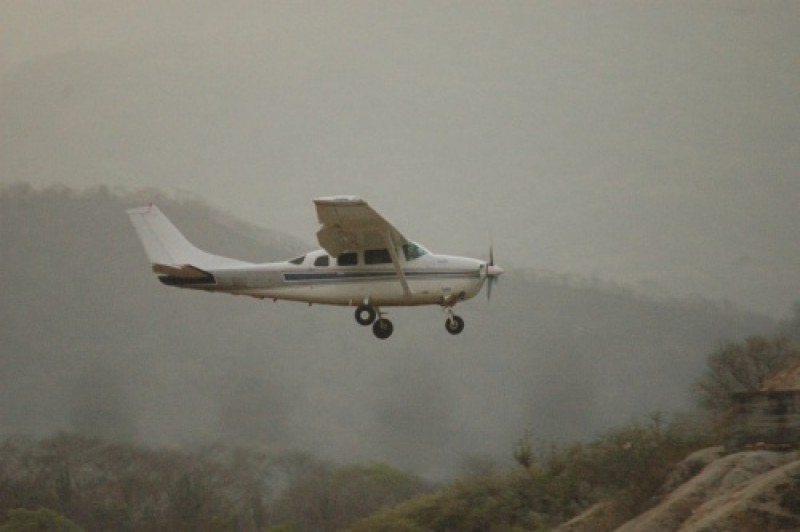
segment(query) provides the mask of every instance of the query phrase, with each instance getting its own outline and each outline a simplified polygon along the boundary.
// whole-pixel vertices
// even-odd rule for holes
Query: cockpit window
[[[338,257],[337,261],[339,266],[354,266],[358,264],[358,257],[357,253],[353,252],[346,252],[348,253],[343,253]]]
[[[316,267],[325,267],[329,266],[330,262],[330,257],[327,255],[323,255],[318,257],[317,257],[314,263],[315,268]]]
[[[374,250],[366,250],[364,253],[364,258],[365,264],[384,264],[392,262],[391,255],[387,249],[376,249]]]
[[[427,250],[421,246],[413,242],[408,242],[402,246],[402,247],[406,260],[409,261],[413,260],[428,254]]]
[[[289,262],[296,265],[300,265],[304,262],[305,258],[305,255],[289,260],[288,262]]]

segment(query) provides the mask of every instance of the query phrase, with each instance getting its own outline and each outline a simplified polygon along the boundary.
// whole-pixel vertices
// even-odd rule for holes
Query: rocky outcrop
[[[583,514],[557,528],[559,532],[616,530],[620,532],[724,531],[735,530],[791,531],[800,529],[800,452],[786,453],[767,451],[750,451],[722,456],[722,448],[718,447],[695,452],[680,464],[665,485],[664,493],[657,504],[648,511],[616,528],[613,524],[613,509],[608,503],[596,505]]]
[[[800,391],[800,360],[797,363],[793,364],[774,375],[765,381],[761,389],[764,391],[791,390]]]
[[[797,453],[783,453],[767,451],[753,451],[733,454],[714,460],[698,473],[664,497],[660,503],[648,511],[617,529],[620,532],[650,531],[795,530],[800,526],[800,458]]]

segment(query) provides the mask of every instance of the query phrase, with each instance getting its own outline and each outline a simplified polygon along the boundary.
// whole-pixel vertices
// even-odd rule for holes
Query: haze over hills
[[[64,430],[153,444],[194,445],[216,441],[259,442],[277,450],[296,449],[341,461],[386,461],[432,478],[453,473],[470,457],[504,460],[515,440],[527,429],[540,439],[581,438],[653,411],[673,412],[688,405],[690,385],[703,369],[706,355],[723,341],[775,330],[772,319],[704,300],[654,299],[599,281],[567,279],[532,270],[507,271],[488,305],[482,296],[458,308],[468,327],[459,338],[444,331],[442,313],[436,308],[392,310],[395,336],[382,343],[354,322],[351,310],[196,293],[163,287],[155,278],[123,210],[147,200],[155,200],[195,244],[210,251],[256,261],[282,260],[314,246],[280,233],[257,228],[224,216],[197,199],[156,193],[114,193],[105,188],[77,191],[62,187],[39,190],[17,184],[0,190],[0,248],[3,252],[0,344],[3,370],[0,376],[0,415],[3,435],[22,433],[41,435]]]
[[[800,4],[789,2],[673,2],[644,6],[634,0],[616,0],[613,6],[566,2],[504,2],[502,7],[477,3],[458,7],[416,0],[385,6],[363,1],[294,3],[200,2],[189,11],[179,4],[102,5],[93,0],[73,0],[69,9],[43,9],[19,2],[0,7],[0,181],[51,185],[155,186],[197,192],[220,208],[259,226],[282,228],[297,238],[310,239],[315,225],[309,200],[322,195],[362,195],[411,237],[429,247],[459,254],[487,249],[490,231],[504,264],[594,276],[644,288],[653,294],[728,299],[742,307],[783,319],[800,292],[800,248],[795,245],[799,214],[800,64]]]

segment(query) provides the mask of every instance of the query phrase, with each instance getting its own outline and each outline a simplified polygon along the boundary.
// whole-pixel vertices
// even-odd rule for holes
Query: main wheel
[[[355,311],[355,318],[358,323],[364,326],[368,326],[374,322],[377,314],[373,306],[367,305],[359,305]]]
[[[451,334],[455,335],[461,333],[464,329],[464,321],[460,316],[453,315],[446,320],[445,325],[447,331]]]
[[[374,322],[373,327],[373,332],[376,337],[380,339],[386,339],[390,337],[393,331],[393,326],[390,320],[384,318],[380,318]]]

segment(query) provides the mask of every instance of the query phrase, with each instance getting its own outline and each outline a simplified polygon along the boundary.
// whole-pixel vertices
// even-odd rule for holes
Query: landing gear
[[[358,306],[355,311],[355,318],[358,323],[364,326],[372,325],[373,332],[376,337],[380,339],[387,339],[393,334],[393,324],[388,319],[384,318],[379,309],[372,305],[365,303]]]
[[[394,328],[392,322],[384,317],[384,315],[378,307],[365,302],[357,307],[355,311],[355,318],[358,323],[364,326],[372,325],[372,330],[375,337],[382,340],[390,337],[393,333]],[[446,331],[452,335],[460,334],[464,329],[465,324],[463,319],[459,316],[455,315],[452,305],[442,306],[446,315],[445,325]]]
[[[464,330],[464,320],[460,317],[454,314],[452,306],[448,306],[444,308],[445,313],[447,316],[445,323],[445,327],[448,332],[453,335],[456,335],[460,333]]]
[[[445,327],[448,332],[453,335],[459,334],[463,331],[465,326],[464,321],[461,317],[455,315],[451,315],[445,322]]]
[[[358,323],[364,326],[367,326],[373,323],[376,319],[377,313],[374,307],[366,304],[362,304],[357,307],[355,311],[355,318]]]
[[[379,318],[374,322],[373,327],[373,332],[375,336],[379,339],[386,339],[390,337],[393,331],[393,324],[387,319],[383,318]]]

